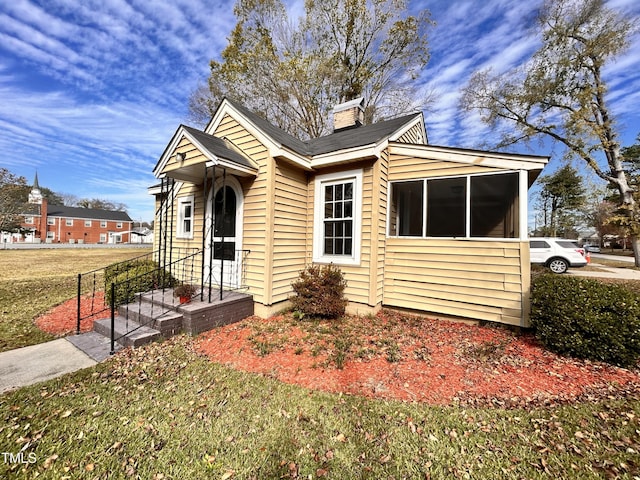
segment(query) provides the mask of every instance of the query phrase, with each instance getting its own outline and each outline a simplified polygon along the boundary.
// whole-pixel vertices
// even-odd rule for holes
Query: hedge
[[[532,311],[531,318],[536,337],[546,348],[559,354],[580,358],[601,361],[624,367],[636,366],[640,357],[640,296],[618,285],[599,282],[595,280],[550,274],[535,275],[532,281]]]

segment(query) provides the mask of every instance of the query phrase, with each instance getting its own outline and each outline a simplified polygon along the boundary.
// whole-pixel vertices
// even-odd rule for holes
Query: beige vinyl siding
[[[501,170],[494,168],[461,163],[450,162],[392,155],[390,161],[388,180],[391,181],[408,180],[437,177],[446,176],[454,176],[483,173]]]
[[[291,284],[298,276],[300,271],[304,269],[307,259],[307,222],[310,217],[307,207],[308,193],[306,174],[287,163],[275,161],[274,208],[273,254],[272,303],[287,300],[292,293]]]
[[[422,144],[426,143],[423,137],[422,129],[421,125],[417,124],[412,127],[406,132],[395,141],[402,143],[417,144]]]
[[[270,205],[268,187],[267,168],[269,159],[266,147],[253,136],[232,117],[227,115],[220,123],[213,135],[221,138],[225,137],[255,161],[259,168],[257,177],[239,178],[244,193],[243,226],[243,249],[250,250],[246,263],[246,283],[256,302],[265,303],[268,295],[267,280],[270,274],[270,263],[267,253],[272,248],[271,221],[271,216],[267,214]]]
[[[527,303],[523,302],[528,296],[529,284],[522,279],[529,276],[528,255],[522,251],[527,249],[525,243],[513,242],[430,239],[387,238],[384,277],[384,305],[421,310],[438,314],[526,326],[527,318],[522,318],[522,311],[528,309]]]
[[[349,301],[366,305],[370,305],[370,279],[372,226],[373,186],[373,162],[363,162],[355,164],[351,164],[347,167],[327,169],[318,172],[318,174],[325,174],[347,169],[363,169],[363,191],[361,220],[362,224],[361,237],[361,252],[359,265],[339,265],[347,282],[345,294]],[[309,190],[310,214],[313,214],[313,204],[315,180],[311,180]],[[310,238],[313,234],[311,229]]]

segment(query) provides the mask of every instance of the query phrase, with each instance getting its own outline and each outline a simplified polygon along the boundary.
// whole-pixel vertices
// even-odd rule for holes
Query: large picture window
[[[462,238],[517,238],[519,231],[518,213],[519,209],[518,193],[519,185],[519,173],[470,175],[456,177],[414,180],[391,183],[389,214],[389,236],[414,236]]]
[[[314,241],[314,262],[331,262],[341,264],[359,264],[360,246],[360,209],[362,193],[362,170],[316,176],[315,190]]]

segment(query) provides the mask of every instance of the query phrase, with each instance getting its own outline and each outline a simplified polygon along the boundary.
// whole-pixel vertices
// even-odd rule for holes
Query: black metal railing
[[[180,289],[186,288],[191,291],[185,295],[190,299],[203,289],[200,273],[201,250],[195,251],[168,264],[144,271],[119,281],[113,281],[109,286],[110,292],[107,296],[110,309],[111,326],[110,331],[111,353],[115,352],[115,342],[145,327],[153,324],[158,318],[175,309],[174,294]],[[116,336],[115,319],[117,310],[124,320],[124,331]],[[136,321],[135,325],[130,320],[131,314],[135,314]]]
[[[87,272],[77,274],[77,318],[76,333],[80,334],[82,321],[102,314],[106,315],[110,308],[110,304],[107,293],[113,280],[117,283],[128,283],[131,277],[138,275],[141,269],[162,269],[167,270],[166,266],[162,266],[158,261],[159,253],[155,251]],[[176,249],[176,258],[187,256],[198,252],[198,249]],[[169,275],[173,275],[175,266],[170,264],[168,269]]]
[[[230,252],[211,255],[208,250],[174,248],[171,256],[179,259],[172,261],[159,263],[160,253],[156,251],[78,275],[77,300],[77,335],[81,332],[82,321],[92,317],[96,318],[103,313],[105,319],[109,314],[111,321],[111,353],[114,353],[115,342],[143,327],[148,325],[176,307],[174,294],[181,289],[189,290],[188,296],[210,303],[223,299],[224,292],[246,289],[247,260],[250,250],[234,250],[232,259]],[[115,321],[118,311],[125,321],[124,333],[115,335]],[[137,325],[130,327],[130,316],[135,316]],[[138,321],[143,317],[143,304],[149,305],[144,313],[145,322]]]

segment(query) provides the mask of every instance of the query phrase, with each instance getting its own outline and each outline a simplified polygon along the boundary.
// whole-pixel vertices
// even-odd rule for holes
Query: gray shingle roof
[[[282,145],[302,155],[309,156],[319,155],[345,149],[354,148],[367,145],[374,144],[390,136],[403,126],[420,114],[416,113],[368,125],[343,130],[321,137],[305,141],[299,140],[278,127],[273,125],[257,114],[231,99],[227,99],[234,107],[271,138]]]
[[[250,162],[248,158],[228,145],[225,140],[208,134],[192,127],[182,125],[183,128],[191,135],[205,148],[211,153],[218,157],[228,160],[239,165],[253,169],[256,167]]]
[[[88,219],[105,220],[129,222],[132,221],[127,212],[119,211],[113,211],[97,209],[54,205],[48,205],[47,212],[47,216]]]

